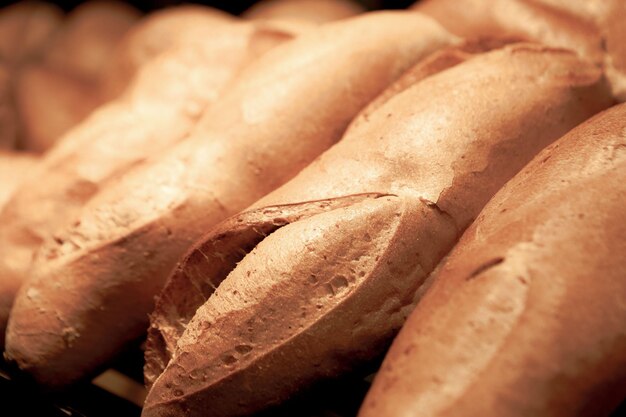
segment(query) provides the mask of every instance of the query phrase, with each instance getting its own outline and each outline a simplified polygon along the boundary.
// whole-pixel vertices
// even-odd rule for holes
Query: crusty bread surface
[[[186,140],[201,117],[219,98],[233,78],[246,66],[273,46],[292,38],[291,33],[265,25],[242,23],[212,28],[200,25],[188,29],[177,47],[158,55],[142,68],[124,96],[101,107],[86,120],[67,134],[43,159],[36,170],[11,199],[0,213],[0,246],[4,255],[0,260],[0,292],[7,292],[2,302],[13,299],[7,294],[17,287],[12,284],[5,291],[4,284],[20,282],[28,277],[36,253],[45,241],[55,241],[57,231],[72,224],[85,203],[125,172],[134,168],[153,154],[167,151],[169,147]],[[0,331],[6,326],[7,315],[0,318]]]
[[[109,359],[127,343],[144,334],[156,295],[179,258],[197,238],[218,222],[242,209],[289,179],[340,138],[347,125],[362,108],[409,67],[430,53],[456,40],[431,19],[418,14],[398,12],[379,12],[324,25],[270,51],[244,70],[221,98],[220,103],[205,114],[184,142],[132,170],[88,202],[74,222],[60,231],[42,248],[40,267],[36,268],[16,299],[7,334],[7,356],[45,386],[62,386],[88,375]]]
[[[202,26],[216,29],[220,26],[235,23],[233,16],[214,8],[197,5],[184,5],[182,6],[170,7],[150,13],[138,22],[126,32],[111,56],[110,62],[106,64],[106,69],[103,79],[102,93],[108,99],[116,98],[124,92],[135,76],[139,69],[158,55],[175,47],[179,43],[187,41],[192,33]]]
[[[434,417],[495,415],[505,417],[535,416],[540,417],[607,416],[626,395],[626,226],[626,105],[622,104],[606,111],[579,126],[542,152],[493,198],[435,274],[434,282],[394,342],[361,409],[359,417],[425,416]]]
[[[626,45],[624,41],[626,14],[626,2],[619,0],[465,0],[460,8],[458,0],[422,0],[414,4],[413,9],[431,16],[453,33],[470,38],[478,36],[515,36],[577,51],[582,56],[604,66],[614,95],[621,101],[626,101]]]
[[[1,209],[34,169],[39,159],[36,155],[23,152],[5,151],[0,149],[0,209]],[[8,316],[13,297],[19,286],[19,281],[8,279],[3,281],[0,293],[0,318],[6,319]],[[4,346],[5,332],[4,334],[5,326],[0,326],[0,346]]]
[[[600,69],[567,51],[531,44],[515,44],[478,56],[407,86],[401,82],[392,89],[400,93],[384,99],[357,119],[342,140],[292,180],[253,205],[250,211],[229,220],[199,243],[166,286],[153,317],[152,342],[148,347],[148,383],[167,362],[164,372],[155,380],[142,413],[146,417],[177,415],[200,416],[209,406],[213,416],[244,416],[281,401],[320,378],[337,376],[382,353],[420,296],[425,280],[491,196],[538,152],[580,122],[610,105],[612,101]],[[306,214],[299,217],[292,214],[299,210]],[[409,72],[408,80],[420,70]]]

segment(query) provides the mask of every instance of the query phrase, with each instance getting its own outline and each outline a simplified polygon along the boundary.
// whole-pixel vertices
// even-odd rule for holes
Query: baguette
[[[0,59],[13,68],[18,67],[24,63],[33,61],[41,57],[50,39],[60,28],[63,18],[63,13],[58,7],[50,3],[34,1],[22,1],[0,9]]]
[[[492,199],[446,261],[435,271],[433,284],[410,317],[393,344],[361,409],[359,417],[424,416],[551,416],[607,416],[626,396],[626,212],[626,104],[610,109],[579,126],[541,153]]]
[[[5,149],[12,149],[15,147],[17,140],[18,122],[12,92],[11,70],[7,65],[0,61],[0,150]]]
[[[626,101],[626,49],[624,42],[626,11],[626,3],[621,0],[570,1],[566,0],[465,0],[464,6],[460,8],[457,0],[423,0],[415,4],[412,9],[431,16],[453,33],[466,37],[503,35],[520,37],[574,50],[584,57],[604,66],[614,94],[619,100]]]
[[[23,1],[0,9],[0,149],[15,149],[19,144],[21,126],[15,104],[15,74],[20,72],[22,66],[40,59],[49,40],[61,25],[62,13],[57,7],[51,4],[32,1]]]
[[[15,89],[14,94],[15,107],[20,120],[20,146],[33,152],[42,153],[51,148],[56,142],[67,130],[81,122],[94,109],[100,104],[102,100],[99,95],[94,93],[97,89],[97,84],[41,64],[24,65],[14,76]]]
[[[26,178],[28,174],[35,165],[39,158],[32,154],[21,152],[0,151],[0,208],[8,201],[11,195],[20,183]]]
[[[109,359],[127,343],[144,334],[156,295],[178,259],[201,234],[226,217],[244,208],[293,176],[319,154],[339,139],[351,119],[374,97],[405,70],[427,54],[456,40],[433,21],[418,14],[402,12],[380,12],[328,24],[274,49],[246,69],[221,99],[219,107],[213,107],[197,125],[190,138],[178,146],[138,167],[89,202],[73,225],[64,230],[42,250],[40,266],[20,292],[12,311],[7,338],[7,356],[45,386],[63,386],[89,374]],[[32,314],[36,311],[44,311],[48,314]]]
[[[250,19],[281,19],[305,21],[315,24],[320,24],[332,21],[351,17],[364,12],[364,9],[358,4],[350,0],[263,0],[254,4],[242,14],[242,17]]]
[[[176,343],[196,311],[212,291],[236,264],[266,236],[284,225],[310,216],[317,213],[353,204],[368,196],[375,198],[385,195],[374,193],[370,195],[365,194],[299,204],[279,206],[265,210],[245,212],[221,223],[206,236],[202,238],[202,247],[191,251],[162,290],[151,318],[151,323],[146,344],[144,374],[146,385],[149,389],[154,381],[163,371],[170,360],[175,349]],[[447,48],[434,53],[412,68],[368,105],[350,125],[350,129],[354,129],[369,120],[370,115],[395,95],[400,93],[414,84],[438,72],[458,64],[470,58],[474,54],[496,48],[498,44],[487,42],[475,43],[471,42]],[[202,288],[205,296],[194,297],[192,284]],[[202,271],[200,277],[192,278],[197,273],[187,274],[192,267]],[[217,256],[211,258],[210,264],[206,264],[205,254]],[[203,277],[209,277],[208,289]]]
[[[113,52],[125,34],[138,19],[140,15],[138,11],[125,3],[114,1],[92,0],[80,5],[69,14],[61,28],[50,41],[46,49],[44,59],[47,64],[56,69],[89,81],[100,80],[103,76],[103,70],[107,68],[107,64],[113,55]]]
[[[619,100],[623,102],[626,101],[626,41],[626,26],[624,23],[626,19],[626,2],[613,0],[610,4],[606,17],[601,23],[602,24],[606,51],[604,65],[607,77],[611,82],[614,93]]]
[[[192,5],[187,5],[168,8],[151,13],[136,24],[125,34],[114,53],[104,75],[103,86],[103,94],[110,99],[117,97],[123,93],[140,68],[155,57],[171,48],[175,48],[177,44],[189,38],[189,32],[193,32],[200,26],[209,26],[214,29],[234,23],[233,16],[214,8]]]
[[[21,148],[37,152],[42,152],[48,149],[66,132],[85,118],[92,110],[105,101],[100,89],[101,78],[114,49],[125,32],[138,19],[138,12],[130,7],[118,2],[92,1],[78,6],[48,38],[40,58],[26,68],[17,71],[14,92],[17,109],[20,119],[19,144]],[[32,36],[34,40],[39,40],[37,36]]]
[[[56,231],[75,219],[82,206],[110,182],[148,157],[186,139],[201,116],[220,96],[228,84],[246,65],[273,45],[291,38],[291,33],[275,30],[270,25],[234,24],[228,26],[206,27],[200,23],[194,30],[189,28],[177,47],[156,57],[145,66],[123,97],[101,108],[66,136],[44,158],[34,174],[25,182],[0,214],[0,247],[4,256],[0,259],[0,293],[5,293],[2,301],[11,301],[15,294],[15,284],[4,289],[6,282],[20,282],[28,276],[34,255],[44,241],[53,240]],[[4,333],[7,317],[0,318],[0,331]],[[5,312],[10,306],[3,306]]]
[[[30,172],[35,166],[38,158],[34,155],[23,152],[0,151],[0,210],[10,197],[25,179]],[[12,303],[13,294],[18,290],[19,282],[8,278],[2,280],[2,291],[0,291],[0,317],[4,318],[8,317],[10,307]],[[4,346],[4,331],[0,332],[0,346]],[[3,325],[1,330],[5,329]]]
[[[209,409],[212,416],[244,416],[290,397],[294,392],[320,379],[337,376],[381,354],[406,317],[422,283],[497,189],[545,146],[578,123],[612,103],[600,70],[571,53],[531,44],[514,44],[476,57],[423,79],[415,84],[395,86],[397,94],[375,103],[373,110],[358,118],[343,140],[288,183],[254,204],[250,211],[229,220],[198,243],[167,284],[153,314],[146,369],[156,374],[161,365],[170,361],[149,392],[142,416],[146,417],[178,415],[199,416]]]

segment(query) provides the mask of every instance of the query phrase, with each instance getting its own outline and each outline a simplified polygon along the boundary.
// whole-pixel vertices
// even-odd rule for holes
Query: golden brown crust
[[[303,218],[349,204],[353,204],[359,199],[378,195],[358,194],[354,196],[261,208],[234,216],[221,223],[206,236],[201,239],[203,243],[186,256],[161,292],[154,311],[151,316],[151,325],[148,332],[145,372],[146,384],[149,388],[164,369],[171,357],[178,339],[198,308],[205,302],[212,292],[241,259],[265,237],[276,229]],[[366,123],[373,112],[394,96],[422,79],[462,62],[477,53],[486,51],[500,45],[500,41],[485,40],[480,42],[467,42],[435,52],[405,73],[367,106],[351,124],[351,130],[362,123]],[[201,294],[195,292],[196,287],[204,289]],[[207,258],[212,260],[206,265]],[[195,275],[197,270],[201,275]]]
[[[41,174],[30,178],[15,195],[0,214],[0,243],[4,255],[0,260],[0,287],[9,280],[19,282],[27,277],[35,253],[44,241],[53,241],[57,230],[70,224],[75,220],[82,206],[110,182],[125,172],[135,167],[151,155],[185,139],[205,111],[217,100],[231,80],[263,51],[257,47],[258,38],[263,39],[266,49],[287,39],[291,34],[257,27],[253,24],[240,24],[227,27],[189,29],[180,46],[157,57],[144,66],[125,96],[100,108],[81,124],[71,131],[45,156],[39,169]],[[3,327],[7,317],[0,317]]]
[[[485,179],[505,171],[516,172],[542,147],[539,143],[545,135],[555,139],[565,133],[574,120],[581,121],[612,103],[601,70],[568,51],[534,44],[515,44],[504,48],[498,53],[487,54],[478,63],[474,59],[427,79],[412,88],[429,88],[455,91],[459,99],[448,103],[445,97],[433,96],[415,105],[403,94],[394,97],[398,102],[406,100],[383,117],[379,115],[376,134],[358,135],[362,129],[369,129],[366,124],[360,129],[351,129],[350,141],[343,140],[333,148],[332,158],[326,153],[292,180],[254,205],[284,204],[299,200],[330,198],[348,193],[372,192],[372,186],[384,185],[384,191],[396,194],[405,189],[411,189],[414,178],[433,178],[422,186],[422,197],[435,202],[445,211],[454,215],[458,222],[467,224],[471,204],[480,209],[488,200],[478,198],[482,194],[471,191],[476,187],[482,188],[491,183]],[[479,142],[468,142],[467,148],[459,147],[457,137],[465,135],[473,139],[477,130],[488,123],[494,135],[504,129],[513,133],[524,132],[530,139],[514,160],[494,157],[499,154],[510,156],[520,136],[511,137],[511,143],[498,143],[492,154],[482,152],[492,149]],[[405,150],[413,146],[417,134],[431,147],[443,149],[416,166]],[[452,72],[458,84],[473,82],[481,85],[481,95],[473,90],[459,90],[442,75]],[[521,75],[528,72],[549,83],[536,86],[547,89],[535,95],[535,90],[522,86],[529,82]],[[406,132],[407,125],[391,123],[397,118],[410,116],[418,105],[420,119],[411,122],[413,135]],[[551,116],[545,115],[545,99],[556,95],[563,105]],[[382,152],[376,144],[397,130],[402,136]],[[507,100],[494,98],[508,95],[516,93],[515,106],[501,109],[499,104]],[[511,77],[519,86],[501,90],[499,82],[504,77]],[[437,111],[436,102],[445,107],[445,118],[430,113]],[[545,121],[545,128],[529,126],[526,120]],[[446,194],[450,187],[469,195],[463,197]],[[470,113],[463,99],[471,100],[461,94],[467,94],[475,102]],[[360,164],[372,162],[366,176],[361,172]],[[355,161],[335,166],[334,159],[341,159]],[[353,177],[361,178],[357,189],[353,188]],[[446,137],[427,133],[445,131]],[[509,63],[502,65],[503,55],[508,56]],[[458,188],[453,187],[452,181],[466,186]],[[355,153],[356,148],[372,151]],[[434,126],[425,132],[421,126]],[[455,113],[465,116],[450,119]],[[561,125],[563,119],[571,121],[566,125]],[[469,173],[457,176],[456,171]],[[549,64],[547,56],[555,62]],[[547,104],[555,105],[551,98]],[[457,161],[451,166],[450,159]],[[510,163],[517,164],[514,170]],[[524,113],[525,117],[515,118]]]
[[[626,101],[626,41],[626,23],[626,2],[620,1],[613,1],[606,15],[607,17],[601,23],[605,41],[606,52],[605,61],[605,65],[607,76],[612,81],[613,92],[620,101]]]
[[[493,198],[435,275],[434,283],[409,319],[390,350],[359,415],[365,417],[422,415],[435,416],[543,416],[606,415],[626,396],[626,334],[623,324],[626,319],[626,259],[618,255],[626,252],[626,104],[608,110],[579,126],[540,154]]]
[[[70,129],[79,123],[101,103],[101,99],[97,93],[97,85],[54,69],[38,64],[23,66],[15,76],[14,98],[20,122],[20,147],[35,152],[42,153],[53,147],[57,140]]]
[[[158,55],[170,49],[175,48],[177,44],[188,41],[190,37],[189,32],[197,31],[199,27],[205,26],[215,29],[223,25],[234,23],[232,16],[213,8],[196,5],[187,5],[168,8],[151,13],[136,24],[125,34],[111,57],[111,61],[106,67],[103,83],[103,93],[106,97],[114,98],[120,95],[124,91],[140,68]]]
[[[63,385],[82,377],[118,351],[128,339],[140,336],[147,327],[147,314],[153,309],[153,300],[177,261],[198,237],[219,221],[240,210],[288,179],[338,139],[356,113],[405,70],[427,54],[456,40],[432,20],[417,14],[394,12],[381,12],[326,25],[272,50],[246,69],[220,100],[220,105],[207,112],[186,141],[133,170],[88,203],[75,223],[56,234],[59,242],[50,242],[42,252],[43,262],[16,300],[7,337],[7,353],[44,385]],[[33,311],[49,312],[32,321]],[[32,289],[38,295],[29,299]]]
[[[244,212],[221,223],[208,234],[201,239],[202,244],[193,248],[176,269],[161,292],[152,315],[146,346],[144,373],[148,389],[157,377],[162,373],[175,350],[176,343],[199,307],[203,304],[238,262],[262,240],[276,230],[289,224],[317,214],[354,204],[366,198],[380,198],[381,194],[362,194],[340,198],[269,207]]]
[[[62,13],[59,8],[51,4],[34,1],[23,1],[0,9],[0,149],[13,149],[19,147],[23,147],[20,139],[24,134],[16,104],[16,76],[20,73],[22,66],[40,60],[51,38],[61,25],[62,21]]]
[[[12,67],[41,58],[51,38],[58,30],[62,24],[63,14],[61,10],[53,4],[35,1],[21,1],[7,7],[0,9],[0,59]]]
[[[466,37],[487,36],[517,36],[555,46],[571,49],[599,64],[604,64],[614,95],[621,100],[626,100],[626,51],[623,46],[624,22],[626,18],[626,7],[622,0],[466,0],[463,7],[458,7],[457,0],[423,0],[414,4],[413,9],[431,16],[453,33]]]
[[[583,56],[598,63],[602,61],[602,40],[597,27],[594,22],[563,12],[558,8],[544,6],[541,1],[537,2],[530,0],[468,0],[465,7],[458,7],[458,3],[451,0],[427,0],[414,4],[413,9],[433,17],[454,33],[470,38],[478,36],[495,36],[500,35],[520,37],[541,42],[549,45],[567,48],[578,52]]]
[[[31,2],[20,3],[5,9],[0,14],[0,30],[2,37],[0,44],[0,56],[11,68],[10,93],[18,115],[16,133],[19,148],[31,151],[42,152],[50,148],[64,133],[84,119],[94,108],[103,102],[100,90],[100,80],[103,70],[120,38],[138,16],[138,12],[122,3],[95,1],[80,6],[64,20],[60,11],[54,6],[45,3]]]
[[[198,310],[179,341],[174,359],[156,382],[144,409],[145,416],[159,416],[185,409],[188,416],[201,415],[207,404],[213,404],[212,413],[216,416],[248,415],[271,403],[281,402],[293,393],[294,387],[306,386],[316,379],[340,373],[379,352],[395,329],[399,328],[407,313],[406,306],[411,304],[410,276],[419,276],[430,267],[428,257],[442,256],[438,247],[416,256],[410,243],[416,234],[422,237],[453,241],[457,232],[446,217],[424,202],[393,196],[383,196],[378,198],[369,198],[286,225],[272,233],[242,260],[204,305]],[[416,217],[425,220],[422,224],[412,221]],[[373,339],[379,342],[374,345],[368,342]],[[273,259],[279,253],[281,261]],[[353,344],[363,348],[353,349]]]
[[[4,205],[14,192],[21,184],[32,172],[39,158],[32,154],[21,152],[0,151],[0,210]],[[5,327],[13,297],[19,285],[19,281],[15,282],[7,278],[0,288],[0,346],[4,346],[4,341]]]
[[[209,403],[214,416],[246,415],[281,400],[320,378],[335,376],[381,353],[421,294],[426,278],[491,196],[543,147],[589,116],[609,105],[611,99],[599,69],[568,52],[530,44],[515,44],[475,57],[424,79],[393,96],[348,131],[342,140],[288,183],[253,205],[257,208],[373,191],[389,196],[362,201],[290,223],[266,237],[240,261],[196,313],[177,342],[172,359],[152,387],[145,404],[144,416],[200,415]]]
[[[252,19],[282,19],[304,21],[319,24],[354,16],[365,11],[359,4],[351,0],[263,0],[256,3],[242,14],[242,17]]]
[[[17,115],[13,98],[13,88],[10,68],[2,62],[0,62],[0,149],[12,149],[16,146],[17,138],[18,124]]]
[[[35,164],[39,159],[36,155],[24,152],[0,151],[0,208],[6,203],[17,186],[20,183],[28,176]]]
[[[509,38],[476,38],[478,39],[466,40],[452,46],[444,48],[432,54],[407,71],[395,82],[368,104],[368,106],[360,112],[358,116],[350,125],[350,129],[355,129],[361,122],[367,122],[371,114],[393,97],[418,82],[432,75],[459,64],[471,58],[476,55],[498,48],[510,43],[519,42],[519,39]]]
[[[93,0],[80,5],[70,13],[62,26],[47,46],[44,59],[46,63],[60,71],[94,82],[100,80],[115,49],[127,30],[139,19],[140,15],[136,9],[122,2],[106,0]]]

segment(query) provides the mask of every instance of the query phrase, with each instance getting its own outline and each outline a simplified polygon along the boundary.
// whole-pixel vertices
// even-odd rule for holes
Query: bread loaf
[[[607,416],[626,395],[626,210],[626,104],[610,109],[579,126],[542,152],[492,199],[446,260],[434,274],[434,282],[394,342],[361,409],[359,417],[424,416],[551,416]]]
[[[42,253],[42,262],[18,297],[12,312],[7,341],[7,355],[42,384],[53,386],[65,385],[89,374],[129,342],[142,335],[147,327],[147,315],[153,308],[153,300],[178,259],[201,234],[219,221],[245,207],[290,178],[338,139],[357,112],[406,69],[429,53],[456,40],[430,19],[406,12],[381,12],[329,24],[272,50],[244,71],[220,100],[220,105],[206,113],[185,142],[135,169],[89,202],[73,225],[60,232]],[[49,312],[33,318],[34,311]]]
[[[50,39],[62,24],[62,12],[52,4],[33,1],[23,1],[0,9],[0,149],[13,149],[17,147],[20,138],[23,134],[15,103],[15,74],[20,72],[22,66],[36,61],[41,58]]]
[[[61,28],[54,35],[47,46],[44,58],[47,64],[54,68],[89,81],[95,81],[101,79],[109,61],[123,36],[140,17],[139,12],[127,4],[118,1],[102,0],[93,0],[81,4],[69,14]]]
[[[253,205],[250,211],[228,220],[200,241],[176,271],[162,293],[152,319],[146,369],[148,381],[167,363],[149,392],[142,416],[147,417],[182,415],[245,416],[282,400],[317,380],[341,374],[381,354],[413,306],[426,277],[449,250],[491,196],[543,147],[612,101],[599,69],[568,52],[531,44],[515,44],[476,57],[409,85],[394,86],[397,94],[382,100],[355,122],[341,141],[289,182]]]
[[[453,33],[466,37],[503,35],[522,37],[552,45],[571,49],[605,67],[614,95],[622,101],[626,100],[626,49],[624,41],[626,14],[626,3],[620,0],[465,0],[461,8],[457,0],[423,0],[416,3],[412,8],[435,18],[445,27]]]
[[[68,73],[40,64],[31,64],[23,67],[14,76],[14,100],[20,123],[20,146],[33,152],[42,153],[49,149],[72,127],[78,124],[101,103],[102,99],[97,92],[97,83],[73,76]]]
[[[215,30],[220,26],[235,23],[232,16],[217,9],[196,5],[187,5],[163,9],[151,13],[136,24],[128,31],[118,45],[111,58],[111,62],[106,66],[103,83],[103,94],[108,98],[112,99],[122,94],[141,67],[158,55],[171,48],[175,48],[177,43],[184,42],[190,38],[189,32],[196,31],[198,27],[205,26]]]
[[[34,26],[41,34],[36,31],[24,43],[31,44],[32,52],[21,53],[33,56],[38,50],[38,45],[45,43],[45,47],[39,46],[41,56],[33,58],[27,69],[17,69],[14,90],[20,122],[19,140],[21,148],[39,152],[47,150],[65,133],[88,115],[92,110],[105,101],[100,89],[101,79],[114,50],[127,29],[135,22],[139,15],[137,11],[122,3],[106,1],[91,1],[77,7],[55,30],[43,24],[29,23],[27,30]],[[39,17],[41,6],[30,12]],[[47,38],[42,37],[45,28]],[[37,22],[44,20],[40,17]]]
[[[32,61],[41,57],[50,40],[58,30],[62,23],[63,15],[62,11],[54,4],[36,1],[21,1],[0,9],[0,59],[11,68],[16,67],[24,63]]]
[[[17,141],[18,121],[13,98],[12,89],[11,69],[6,65],[0,62],[0,149],[13,149]]]
[[[355,2],[351,0],[263,0],[256,3],[243,13],[243,17],[251,19],[277,19],[300,20],[318,24],[350,17],[363,12],[363,8]]]
[[[169,279],[158,300],[148,333],[146,352],[145,377],[146,386],[150,387],[154,381],[163,371],[175,349],[176,342],[199,307],[212,291],[241,258],[262,240],[266,235],[287,224],[302,218],[309,217],[319,211],[324,211],[351,204],[363,198],[368,194],[358,195],[352,197],[314,201],[308,203],[280,206],[266,210],[245,212],[222,223],[203,238],[202,250],[194,249],[183,263],[188,264],[197,262],[201,268],[210,268],[212,272],[203,271],[199,279],[191,278],[185,274],[189,266],[178,267],[174,276]],[[458,64],[471,57],[473,53],[483,52],[497,46],[487,42],[477,44],[472,42],[445,48],[432,54],[413,67],[369,104],[349,126],[353,129],[368,121],[371,114],[395,95],[433,74]],[[201,287],[205,287],[204,276],[215,282],[202,292],[208,294],[191,302],[192,285],[196,282]],[[218,253],[217,257],[211,259],[210,265],[204,265],[205,259],[204,255],[197,257],[203,253]],[[385,195],[373,193],[372,197],[380,197]],[[227,253],[226,257],[220,256]]]
[[[521,37],[575,50],[584,56],[598,63],[602,61],[601,38],[593,19],[587,14],[574,15],[563,12],[562,8],[544,7],[550,0],[464,0],[465,7],[458,7],[458,2],[447,0],[425,0],[416,2],[412,8],[435,18],[451,31],[465,37],[508,35]]]
[[[626,2],[614,0],[609,2],[608,11],[605,18],[600,22],[603,32],[604,46],[606,50],[604,61],[604,65],[607,77],[611,82],[614,93],[621,102],[626,101],[626,41],[626,23]]]
[[[45,156],[38,168],[0,213],[0,247],[4,256],[0,259],[0,292],[10,291],[2,300],[13,300],[15,284],[4,290],[4,282],[19,282],[28,276],[34,254],[45,240],[54,240],[56,231],[74,221],[81,207],[111,181],[150,156],[186,139],[201,116],[219,97],[232,78],[245,66],[269,48],[290,38],[290,33],[272,29],[270,25],[234,24],[214,28],[201,25],[188,29],[177,47],[156,57],[143,68],[125,96],[101,108],[62,139],[60,143]],[[0,318],[0,330],[4,333],[7,317]]]
[[[20,183],[26,178],[28,174],[35,165],[38,159],[35,155],[23,152],[0,151],[0,208],[8,201],[11,195]]]
[[[21,184],[34,167],[38,159],[35,155],[20,152],[0,151],[0,210],[4,205],[14,192]],[[12,303],[12,299],[19,286],[19,281],[3,277],[2,284],[3,289],[0,293],[0,317],[4,318],[8,317],[10,307]],[[0,329],[0,346],[4,346],[4,324]],[[6,256],[3,251],[3,256]]]

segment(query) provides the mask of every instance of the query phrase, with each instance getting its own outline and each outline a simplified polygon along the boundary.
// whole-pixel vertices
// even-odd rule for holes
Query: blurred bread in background
[[[0,210],[9,199],[13,192],[21,183],[21,182],[28,174],[37,161],[36,155],[20,152],[13,152],[0,150]]]
[[[122,2],[104,1],[94,1],[83,3],[64,17],[63,13],[55,4],[28,1],[13,4],[0,10],[0,56],[3,66],[0,82],[1,118],[3,125],[0,129],[0,147],[43,152],[53,146],[57,139],[83,119],[108,98],[102,91],[103,80],[114,52],[127,31],[140,17],[139,11]]]
[[[273,19],[302,20],[318,24],[350,17],[365,11],[357,2],[349,0],[262,0],[251,7],[242,14],[242,17],[252,19]]]
[[[468,38],[496,36],[513,36],[573,50],[582,56],[604,67],[614,94],[619,101],[626,101],[626,1],[620,0],[464,0],[463,7],[459,7],[459,0],[423,0],[414,4],[411,8],[434,18],[452,33]]]
[[[127,32],[115,51],[108,64],[108,71],[104,74],[103,93],[108,98],[114,98],[122,93],[137,72],[139,68],[156,56],[170,48],[201,26],[215,28],[236,22],[234,16],[214,8],[195,5],[186,5],[158,10],[149,14]]]
[[[28,61],[39,58],[53,35],[63,23],[63,13],[55,4],[35,1],[22,1],[0,9],[0,59],[10,66],[16,66]]]

